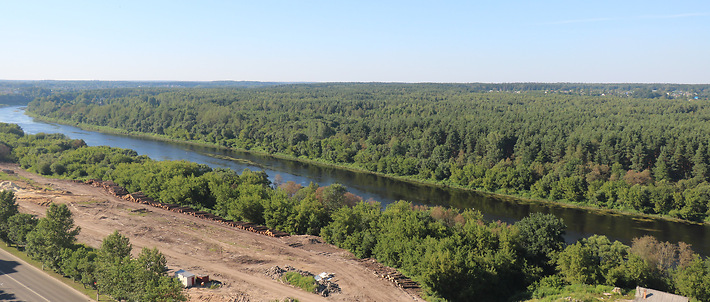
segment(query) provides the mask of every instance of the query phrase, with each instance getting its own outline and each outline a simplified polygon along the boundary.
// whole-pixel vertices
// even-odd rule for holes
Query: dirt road
[[[193,288],[185,290],[192,301],[267,301],[289,297],[304,301],[423,301],[416,296],[397,287],[392,283],[377,276],[355,259],[351,253],[322,242],[321,238],[313,236],[293,236],[274,238],[236,229],[194,217],[131,202],[112,196],[103,189],[65,180],[45,178],[22,170],[15,164],[0,163],[0,169],[9,169],[30,181],[13,181],[21,212],[43,216],[50,202],[63,203],[68,205],[74,216],[75,223],[82,228],[78,241],[98,249],[104,237],[117,230],[128,237],[133,245],[133,253],[138,254],[143,247],[156,247],[166,256],[170,270],[184,269],[194,273],[208,275],[224,284],[219,289]],[[287,265],[316,274],[323,272],[333,273],[341,291],[325,298],[274,280],[266,274],[267,270],[277,265],[283,267]]]

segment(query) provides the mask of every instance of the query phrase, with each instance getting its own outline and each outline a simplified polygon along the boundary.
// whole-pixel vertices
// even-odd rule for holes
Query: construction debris
[[[320,273],[322,274],[317,275],[314,277],[316,281],[324,280],[328,281],[332,279],[334,276],[334,274],[325,272]]]
[[[310,272],[301,270],[288,265],[283,268],[276,266],[272,267],[266,270],[265,274],[269,277],[275,280],[280,280],[285,273],[290,272],[296,272],[303,276],[309,276],[314,277],[317,285],[316,289],[316,293],[324,297],[327,297],[332,294],[341,292],[339,285],[333,280],[336,274],[330,273],[322,273],[316,276]],[[321,277],[325,274],[326,278]]]
[[[17,192],[22,189],[17,185],[14,183],[10,181],[2,181],[4,182],[0,182],[0,190],[8,190],[10,191]]]

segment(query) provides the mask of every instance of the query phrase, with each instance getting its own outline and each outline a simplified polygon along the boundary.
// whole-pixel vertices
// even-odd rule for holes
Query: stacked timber
[[[418,295],[421,293],[421,288],[418,283],[405,276],[395,269],[390,267],[385,266],[381,264],[374,259],[370,258],[366,258],[357,260],[364,266],[372,271],[377,276],[393,283],[397,286],[404,289],[412,292]]]
[[[86,181],[76,181],[80,183],[85,183],[97,187],[103,188],[111,194],[122,199],[132,202],[149,205],[155,207],[175,212],[193,216],[199,218],[216,222],[232,227],[272,237],[280,237],[289,236],[290,234],[280,231],[271,229],[265,226],[255,224],[246,222],[228,220],[208,212],[196,210],[190,207],[182,206],[176,204],[162,203],[151,198],[141,191],[130,193],[125,189],[112,181],[104,181],[96,179],[90,179]]]
[[[129,192],[124,188],[120,186],[113,184],[115,185],[108,186],[106,189],[108,192],[116,196],[123,196],[129,194]]]
[[[142,191],[138,191],[138,192],[131,193],[126,195],[127,196],[126,200],[138,203],[151,205],[155,204],[155,202],[152,198],[145,195]]]

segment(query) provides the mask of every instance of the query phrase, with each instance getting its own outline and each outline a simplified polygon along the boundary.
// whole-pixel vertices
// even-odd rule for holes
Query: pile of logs
[[[406,290],[411,291],[417,295],[420,295],[421,291],[421,288],[418,283],[403,275],[400,272],[393,268],[385,266],[381,264],[374,259],[370,258],[366,258],[357,260],[364,266],[372,271],[376,275],[381,278],[388,280],[392,282],[397,286]]]
[[[124,188],[120,186],[112,181],[103,181],[94,179],[90,179],[85,182],[85,183],[89,184],[95,187],[99,187],[103,188],[113,195],[120,197],[129,194],[129,192]]]
[[[155,200],[140,191],[138,192],[130,193],[124,188],[111,181],[105,181],[93,179],[89,179],[83,183],[98,187],[103,188],[113,195],[128,201],[149,205],[155,207],[204,219],[220,223],[232,227],[272,237],[280,237],[289,236],[289,233],[271,229],[265,226],[255,224],[246,222],[228,220],[208,212],[195,210],[189,207],[182,206],[175,204],[163,203]]]

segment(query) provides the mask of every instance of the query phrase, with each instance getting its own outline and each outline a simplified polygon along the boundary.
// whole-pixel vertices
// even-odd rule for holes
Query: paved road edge
[[[96,302],[96,300],[92,299],[82,292],[70,286],[59,280],[54,276],[31,264],[9,252],[4,249],[7,247],[1,247],[0,252],[4,253],[8,255],[15,260],[24,264],[25,264],[35,270],[50,277],[50,279],[59,284],[65,287],[70,289],[75,292],[84,297],[86,297],[87,301],[91,301]]]

